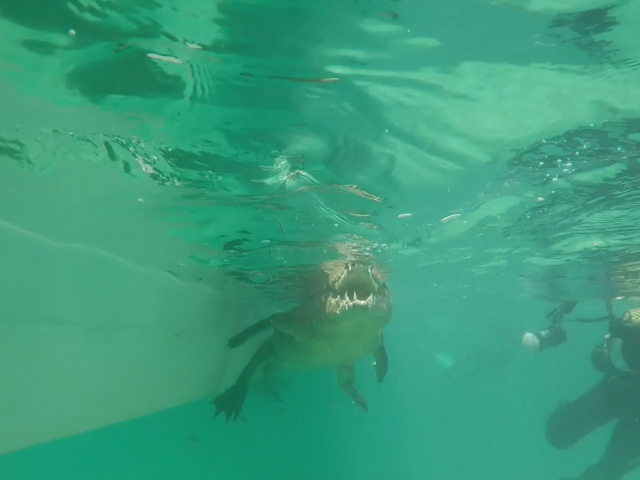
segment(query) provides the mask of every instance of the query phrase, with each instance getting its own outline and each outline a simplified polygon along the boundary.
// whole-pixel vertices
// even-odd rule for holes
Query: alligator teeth
[[[345,290],[344,296],[344,300],[348,301],[349,299],[348,294]]]
[[[358,300],[356,292],[354,290],[353,295],[353,300],[356,301]]]
[[[371,281],[377,290],[378,286],[378,284],[375,278],[374,277],[373,273],[371,270],[371,268],[369,268],[369,276]]]
[[[371,293],[370,295],[366,300],[367,303],[372,304],[373,304],[373,296]]]

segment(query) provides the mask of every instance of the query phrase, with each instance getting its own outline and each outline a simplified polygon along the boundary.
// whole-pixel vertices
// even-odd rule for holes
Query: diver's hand
[[[578,301],[564,301],[558,308],[563,315],[565,315],[571,313],[575,307],[577,305]]]
[[[578,302],[576,301],[563,301],[560,306],[554,309],[547,314],[546,318],[551,320],[554,323],[558,322],[566,315],[572,312]]]

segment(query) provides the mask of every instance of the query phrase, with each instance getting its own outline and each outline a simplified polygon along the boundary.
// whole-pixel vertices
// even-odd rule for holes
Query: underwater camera
[[[551,327],[537,332],[529,332],[525,333],[522,339],[522,346],[528,351],[532,353],[537,353],[547,348],[559,346],[567,341],[567,335],[564,329],[557,325],[552,325]]]

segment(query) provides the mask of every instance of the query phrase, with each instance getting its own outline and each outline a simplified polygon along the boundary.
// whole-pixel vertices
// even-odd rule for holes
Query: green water
[[[601,378],[588,359],[607,325],[568,324],[569,341],[561,347],[532,356],[519,347],[523,332],[547,327],[546,313],[564,299],[578,299],[577,317],[605,315],[603,300],[613,298],[616,314],[640,305],[640,189],[640,74],[637,44],[640,19],[640,0],[516,0],[358,1],[0,0],[0,318],[0,480],[267,479],[556,479],[581,472],[600,458],[615,424],[607,425],[564,452],[545,442],[545,422],[558,403],[578,397]],[[386,270],[395,312],[384,332],[390,373],[379,385],[367,357],[357,363],[356,384],[370,406],[364,415],[337,386],[335,370],[285,373],[277,379],[278,401],[260,383],[250,390],[239,420],[226,424],[209,402],[232,383],[259,343],[228,350],[227,339],[255,321],[302,303],[302,275],[350,250],[369,255]],[[624,478],[640,478],[640,469]]]

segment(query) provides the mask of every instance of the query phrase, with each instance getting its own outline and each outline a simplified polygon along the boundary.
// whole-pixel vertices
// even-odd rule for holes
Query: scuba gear
[[[591,362],[593,367],[598,371],[602,373],[609,374],[616,372],[622,372],[631,370],[624,358],[622,350],[623,343],[620,339],[607,334],[604,341],[593,349],[591,356]]]
[[[609,334],[605,336],[605,341],[600,345],[596,347],[592,353],[592,363],[595,369],[606,374],[615,371],[631,371],[640,372],[640,309],[630,309],[620,318],[612,317],[609,329]]]
[[[613,317],[610,326],[609,330],[612,335],[625,341],[628,340],[640,340],[640,308],[638,308],[629,310],[620,318]]]
[[[604,342],[603,342],[594,348],[591,355],[591,362],[593,367],[598,371],[602,373],[610,373],[616,370],[612,363],[609,354],[609,346],[608,335]]]

